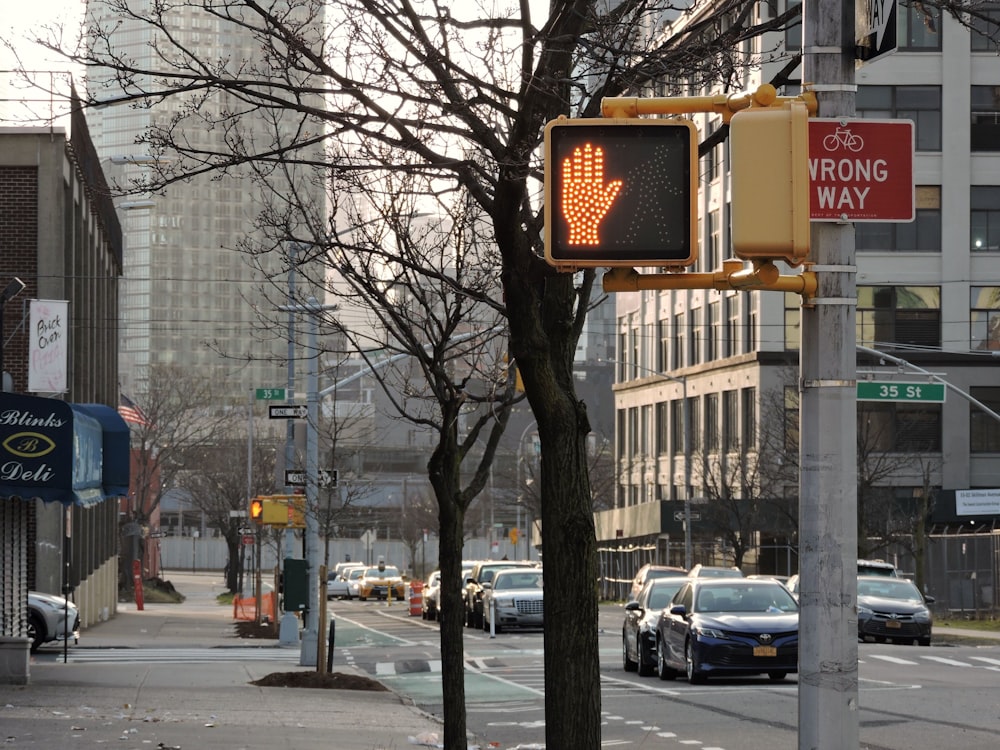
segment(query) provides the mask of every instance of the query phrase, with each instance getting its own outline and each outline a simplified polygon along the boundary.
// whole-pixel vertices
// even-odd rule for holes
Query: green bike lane
[[[441,670],[438,626],[386,615],[374,623],[367,613],[360,616],[352,614],[337,614],[335,621],[333,672],[339,664],[346,663],[358,668],[384,684],[398,694],[406,696],[421,706],[439,706],[442,701]],[[534,702],[544,697],[543,655],[539,633],[529,638],[510,633],[491,640],[487,634],[469,631],[465,643],[465,689],[467,705],[506,702]]]

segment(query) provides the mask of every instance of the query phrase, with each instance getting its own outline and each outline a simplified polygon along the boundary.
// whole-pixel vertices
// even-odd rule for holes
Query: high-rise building
[[[125,272],[121,302],[120,374],[124,393],[143,393],[151,366],[170,365],[232,384],[231,394],[246,393],[248,388],[285,386],[288,339],[287,314],[276,311],[288,286],[288,262],[279,231],[260,228],[260,213],[293,175],[276,168],[268,178],[276,193],[262,192],[249,164],[180,180],[155,193],[136,193],[118,198],[125,238]],[[210,159],[242,149],[264,148],[289,132],[272,113],[241,107],[232,94],[195,92],[137,104],[126,101],[128,93],[156,91],[157,82],[148,74],[123,87],[111,69],[93,69],[87,73],[90,95],[107,103],[87,112],[109,184],[133,189],[156,169],[183,170],[192,166],[191,155],[181,156],[169,149],[155,154],[141,140],[150,127],[168,127],[174,117],[180,121],[173,138]],[[138,70],[175,72],[163,59],[187,49],[204,61],[225,60],[232,69],[259,56],[259,46],[249,32],[204,11],[196,4],[175,6],[164,17],[169,27],[159,30],[144,20],[118,16],[102,0],[89,0],[88,13],[107,34],[89,38],[95,48],[106,44],[115,56],[134,60]],[[304,179],[295,187],[320,215],[325,204],[324,187]],[[153,0],[137,0],[129,4],[138,16],[151,12]],[[297,275],[296,298],[309,296],[301,275]]]

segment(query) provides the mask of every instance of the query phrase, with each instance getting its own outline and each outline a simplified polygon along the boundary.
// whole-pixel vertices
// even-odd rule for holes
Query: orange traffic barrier
[[[241,620],[252,621],[257,619],[256,606],[256,596],[244,597],[234,596],[233,601],[234,608],[233,615],[233,620]],[[273,622],[277,622],[275,592],[269,592],[261,595],[261,619],[268,619]]]
[[[410,585],[409,616],[421,616],[423,608],[423,582],[419,581],[412,581]]]

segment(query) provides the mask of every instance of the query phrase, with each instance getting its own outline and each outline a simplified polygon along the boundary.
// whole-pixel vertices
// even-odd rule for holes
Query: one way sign
[[[282,405],[269,405],[269,419],[285,419],[294,418],[303,419],[307,417],[307,409],[306,405],[287,404]]]
[[[299,470],[285,470],[284,474],[285,480],[285,485],[289,487],[303,487],[307,485],[307,476],[305,471]],[[317,473],[318,486],[322,488],[331,488],[337,486],[338,476],[338,471],[334,469],[332,470],[319,470]]]
[[[897,50],[897,0],[855,0],[855,14],[856,58],[862,65],[886,54],[893,53]]]

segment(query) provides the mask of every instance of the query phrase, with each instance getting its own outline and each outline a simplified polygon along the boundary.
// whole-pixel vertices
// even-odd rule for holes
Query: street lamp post
[[[523,469],[523,442],[528,433],[532,428],[537,426],[537,420],[533,420],[523,430],[518,442],[517,449],[518,493],[516,508],[516,526],[520,538],[521,509],[523,502],[526,480]],[[526,546],[527,556],[530,560],[530,542],[526,541]],[[518,559],[517,554],[517,544],[515,541],[514,551],[515,559]]]
[[[4,367],[4,339],[3,310],[7,302],[19,294],[25,287],[25,283],[15,276],[0,293],[0,391],[7,391],[8,389],[6,373]]]

